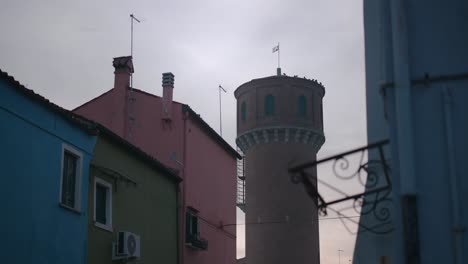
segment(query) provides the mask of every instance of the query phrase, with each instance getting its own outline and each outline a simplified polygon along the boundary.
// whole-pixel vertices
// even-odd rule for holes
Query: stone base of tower
[[[246,153],[246,186],[247,190],[246,203],[246,258],[249,264],[320,264],[319,247],[318,213],[313,202],[306,193],[302,185],[292,183],[288,171],[288,167],[299,159],[305,159],[311,160],[315,159],[315,151],[309,144],[299,143],[272,143],[256,145]],[[316,171],[311,171],[314,176]]]

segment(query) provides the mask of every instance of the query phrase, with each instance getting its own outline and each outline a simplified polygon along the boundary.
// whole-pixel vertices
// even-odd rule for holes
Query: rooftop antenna
[[[341,264],[341,252],[344,252],[344,250],[340,249],[338,249],[339,263],[340,264]]]
[[[141,23],[142,22],[138,19],[132,14],[130,14],[131,22],[131,56],[133,61],[133,27],[134,21]],[[130,83],[130,87],[133,88],[133,73],[131,73]]]
[[[129,139],[131,139],[132,133],[132,127],[134,123],[135,119],[133,115],[133,104],[135,100],[133,96],[133,74],[131,71],[130,76],[130,80],[129,99],[128,97],[129,102],[128,117],[130,124],[128,128],[128,135]],[[133,62],[133,27],[134,21],[140,23],[142,22],[138,19],[132,14],[130,14],[131,22],[131,52],[130,52],[132,60]]]
[[[220,134],[222,137],[222,114],[221,109],[222,111],[221,102],[221,91],[225,92],[226,93],[228,92],[220,85],[218,86],[219,94],[219,103],[220,119]]]
[[[130,14],[131,22],[131,56],[133,56],[133,25],[134,21],[138,21],[136,22],[140,23],[142,22],[138,19],[132,14]]]

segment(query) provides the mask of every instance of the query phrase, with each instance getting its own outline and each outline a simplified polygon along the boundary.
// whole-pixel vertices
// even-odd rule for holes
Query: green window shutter
[[[106,206],[107,202],[107,188],[101,185],[97,184],[96,187],[96,196],[95,198],[96,202],[95,206],[96,216],[96,222],[106,225],[107,223],[107,210]]]
[[[265,115],[268,116],[273,116],[275,113],[275,107],[274,96],[270,94],[265,97]]]
[[[306,98],[304,95],[302,95],[298,97],[298,116],[301,117],[305,117],[307,113],[307,109]]]
[[[246,120],[246,103],[244,102],[242,102],[241,107],[241,120],[244,121]]]
[[[185,231],[186,237],[186,242],[189,243],[190,243],[198,239],[198,229],[199,231],[198,222],[198,217],[191,212],[186,212],[186,222],[185,220],[186,225],[185,230],[186,228],[186,233]]]
[[[193,236],[198,237],[198,217],[194,216],[192,216],[192,235],[195,235]]]
[[[186,222],[185,228],[185,232],[186,242],[190,242],[191,240],[191,215],[188,211],[186,214],[186,219],[185,224]]]
[[[62,184],[62,194],[61,200],[62,204],[66,205],[73,208],[75,207],[75,195],[76,183],[77,157],[66,151],[64,153],[63,161]]]

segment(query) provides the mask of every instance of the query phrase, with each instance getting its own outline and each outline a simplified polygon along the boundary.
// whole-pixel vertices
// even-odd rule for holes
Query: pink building
[[[136,89],[130,89],[130,77],[134,70],[131,56],[114,58],[115,77],[114,88],[75,109],[74,112],[96,121],[102,124],[170,167],[178,170],[183,180],[180,190],[180,226],[181,242],[179,263],[194,264],[231,264],[236,262],[236,230],[233,224],[236,220],[236,159],[241,156],[196,113],[187,105],[172,101],[175,76],[171,73],[163,73],[163,97],[158,96]]]

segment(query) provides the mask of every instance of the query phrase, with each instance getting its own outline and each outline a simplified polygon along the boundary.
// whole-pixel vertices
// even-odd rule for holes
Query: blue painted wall
[[[0,221],[1,234],[0,247],[0,258],[2,263],[86,263],[87,208],[88,172],[94,146],[96,139],[36,101],[19,92],[7,81],[0,79],[0,177],[1,181],[0,202],[0,210],[2,214]],[[83,172],[81,193],[81,213],[59,207],[62,149],[63,142],[82,152],[83,156]]]
[[[402,196],[415,195],[417,202],[419,253],[420,263],[468,263],[468,238],[466,229],[468,225],[468,181],[466,174],[468,166],[468,77],[456,80],[428,81],[424,84],[415,84],[412,80],[457,74],[468,73],[468,1],[460,0],[420,0],[416,1],[384,0],[364,0],[367,95],[373,97],[381,89],[380,83],[395,83],[385,90],[385,96],[380,96],[379,103],[368,102],[368,112],[373,112],[385,105],[387,120],[382,113],[380,118],[370,115],[368,126],[369,133],[381,133],[385,129],[391,141],[393,194],[395,210],[393,216],[396,229],[392,234],[393,239],[383,238],[382,243],[372,243],[372,239],[358,236],[354,257],[361,256],[355,263],[375,263],[374,252],[391,252],[391,263],[406,263],[407,252],[405,248],[407,237],[403,233]]]
[[[380,86],[382,80],[392,79],[393,70],[391,63],[383,63],[393,56],[391,46],[392,41],[390,27],[383,27],[384,24],[390,24],[390,14],[384,11],[390,7],[387,1],[364,0],[364,6],[365,56],[366,86],[367,130],[367,138],[369,144],[389,138],[389,126],[388,121],[385,117],[388,111],[385,107]],[[393,253],[392,241],[393,243],[393,232],[386,234],[375,234],[360,227],[356,238],[355,251],[353,257],[353,263],[360,264],[373,264],[379,263],[381,256],[391,256]],[[360,225],[367,227],[372,227],[383,223],[371,214],[366,215],[362,215],[360,219]],[[379,160],[378,153],[369,152],[369,160]],[[377,231],[384,230],[391,230],[394,226],[394,220],[391,224],[383,226]],[[385,204],[385,209],[389,210],[390,214],[394,217],[394,208],[389,204]],[[387,162],[392,164],[388,147],[386,147],[386,154]],[[379,177],[385,177],[381,172]],[[390,198],[394,199],[393,194]]]

